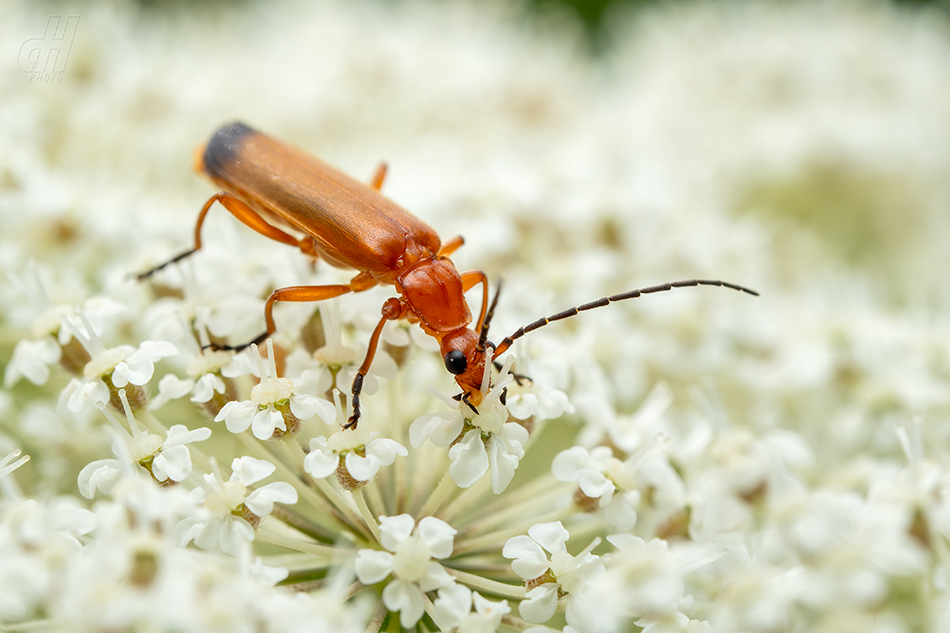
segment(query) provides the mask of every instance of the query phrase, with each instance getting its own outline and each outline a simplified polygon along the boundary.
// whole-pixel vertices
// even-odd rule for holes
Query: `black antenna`
[[[499,298],[502,286],[503,285],[501,279],[499,279],[495,293],[485,317],[481,325],[479,340],[476,348],[477,354],[483,354],[485,350],[490,322],[492,320],[493,314]]]
[[[568,309],[550,316],[540,319],[522,327],[506,338],[496,347],[494,355],[497,356],[503,353],[512,345],[514,341],[528,333],[546,325],[551,322],[568,318],[576,315],[580,312],[602,307],[611,303],[639,297],[643,295],[666,291],[676,288],[706,285],[729,288],[755,296],[759,296],[758,292],[732,283],[718,280],[695,279],[691,280],[676,281],[634,290],[606,297]],[[484,327],[480,346],[487,335],[487,327]],[[494,301],[489,312],[494,309]]]

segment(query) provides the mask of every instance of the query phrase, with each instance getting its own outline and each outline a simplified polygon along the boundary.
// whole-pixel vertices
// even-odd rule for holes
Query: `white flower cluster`
[[[765,3],[742,0],[653,6],[611,24],[611,46],[596,59],[584,57],[569,28],[527,29],[500,5],[457,2],[410,5],[333,0],[313,7],[276,1],[264,21],[250,4],[186,14],[122,3],[84,7],[78,23],[46,15],[43,4],[15,1],[0,21],[0,40],[23,45],[17,63],[0,69],[0,270],[0,367],[0,629],[99,632],[127,630],[198,632],[391,631],[620,633],[941,631],[950,611],[950,373],[949,212],[950,28],[942,15],[876,2]],[[225,120],[237,117],[366,181],[377,158],[393,166],[382,191],[449,238],[466,237],[453,262],[505,281],[488,340],[518,339],[489,368],[479,395],[461,398],[428,329],[409,319],[385,324],[362,388],[360,423],[347,428],[353,385],[392,284],[317,303],[278,301],[274,336],[241,352],[230,350],[261,333],[265,298],[277,287],[347,284],[355,274],[263,238],[215,204],[204,219],[200,251],[139,281],[134,276],[190,247],[196,212],[213,191],[188,172],[184,156]],[[722,278],[763,292],[758,299],[722,288],[678,288],[589,310],[588,302],[661,281]],[[58,47],[64,72],[38,69],[49,46]],[[48,34],[77,28],[73,42],[39,39]],[[482,308],[478,284],[466,295],[473,316]]]

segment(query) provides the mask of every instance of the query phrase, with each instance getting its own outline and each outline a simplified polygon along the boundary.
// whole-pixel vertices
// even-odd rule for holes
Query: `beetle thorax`
[[[443,257],[432,257],[419,261],[403,272],[395,282],[396,288],[404,298],[409,310],[418,317],[426,330],[437,337],[446,333],[465,328],[472,320],[471,313],[465,301],[461,277],[450,259]]]

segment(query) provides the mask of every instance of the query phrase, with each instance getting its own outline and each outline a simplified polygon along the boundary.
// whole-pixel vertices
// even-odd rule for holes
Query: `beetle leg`
[[[342,428],[347,429],[356,428],[361,415],[359,399],[365,376],[368,372],[376,353],[381,332],[386,322],[400,318],[403,312],[403,308],[399,299],[390,298],[382,306],[382,316],[371,336],[366,355],[354,378],[351,391],[352,397],[353,414]]]
[[[442,246],[438,254],[440,256],[448,256],[464,244],[464,238],[460,235],[454,237],[444,244]]]
[[[349,283],[350,289],[354,292],[360,292],[368,289],[376,285],[377,282],[370,273],[364,271],[359,273],[352,278]]]
[[[371,182],[371,187],[377,191],[380,191],[386,176],[388,169],[386,162],[381,162],[377,167]]]
[[[195,230],[195,245],[193,249],[186,251],[159,265],[137,276],[138,280],[143,280],[159,270],[192,254],[201,248],[201,230],[209,209],[215,202],[219,202],[240,221],[252,229],[269,238],[292,246],[296,246],[307,252],[304,244],[305,240],[299,240],[293,236],[267,223],[261,215],[239,199],[227,193],[219,192],[208,199],[200,211]]]
[[[466,405],[473,411],[475,415],[480,415],[477,409],[469,400],[469,393],[464,393],[461,397],[461,401]]]
[[[482,283],[483,293],[482,304],[479,318],[475,330],[480,330],[485,318],[488,305],[488,284],[486,275],[481,271],[468,271],[461,274],[463,292],[468,290],[479,283]]]
[[[332,298],[353,291],[349,285],[324,285],[322,286],[295,286],[276,289],[269,297],[265,306],[265,317],[267,330],[249,342],[234,346],[210,346],[215,349],[240,351],[253,344],[259,344],[276,331],[273,315],[274,304],[279,301],[306,302],[314,302]]]

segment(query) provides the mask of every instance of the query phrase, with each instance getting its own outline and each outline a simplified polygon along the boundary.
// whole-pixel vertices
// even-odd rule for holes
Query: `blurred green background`
[[[660,4],[708,3],[715,4],[717,0],[525,0],[523,7],[526,20],[555,20],[559,22],[572,21],[579,25],[584,34],[584,40],[592,54],[597,55],[609,50],[612,38],[610,26],[613,17],[618,14],[626,14]],[[950,12],[950,0],[888,0],[897,5]],[[142,6],[154,9],[179,10],[188,7],[193,7],[197,4],[189,0],[138,0]],[[206,0],[202,5],[234,5],[230,0]],[[774,2],[791,3],[798,0],[756,0],[760,2]],[[388,0],[394,4],[405,0]]]

